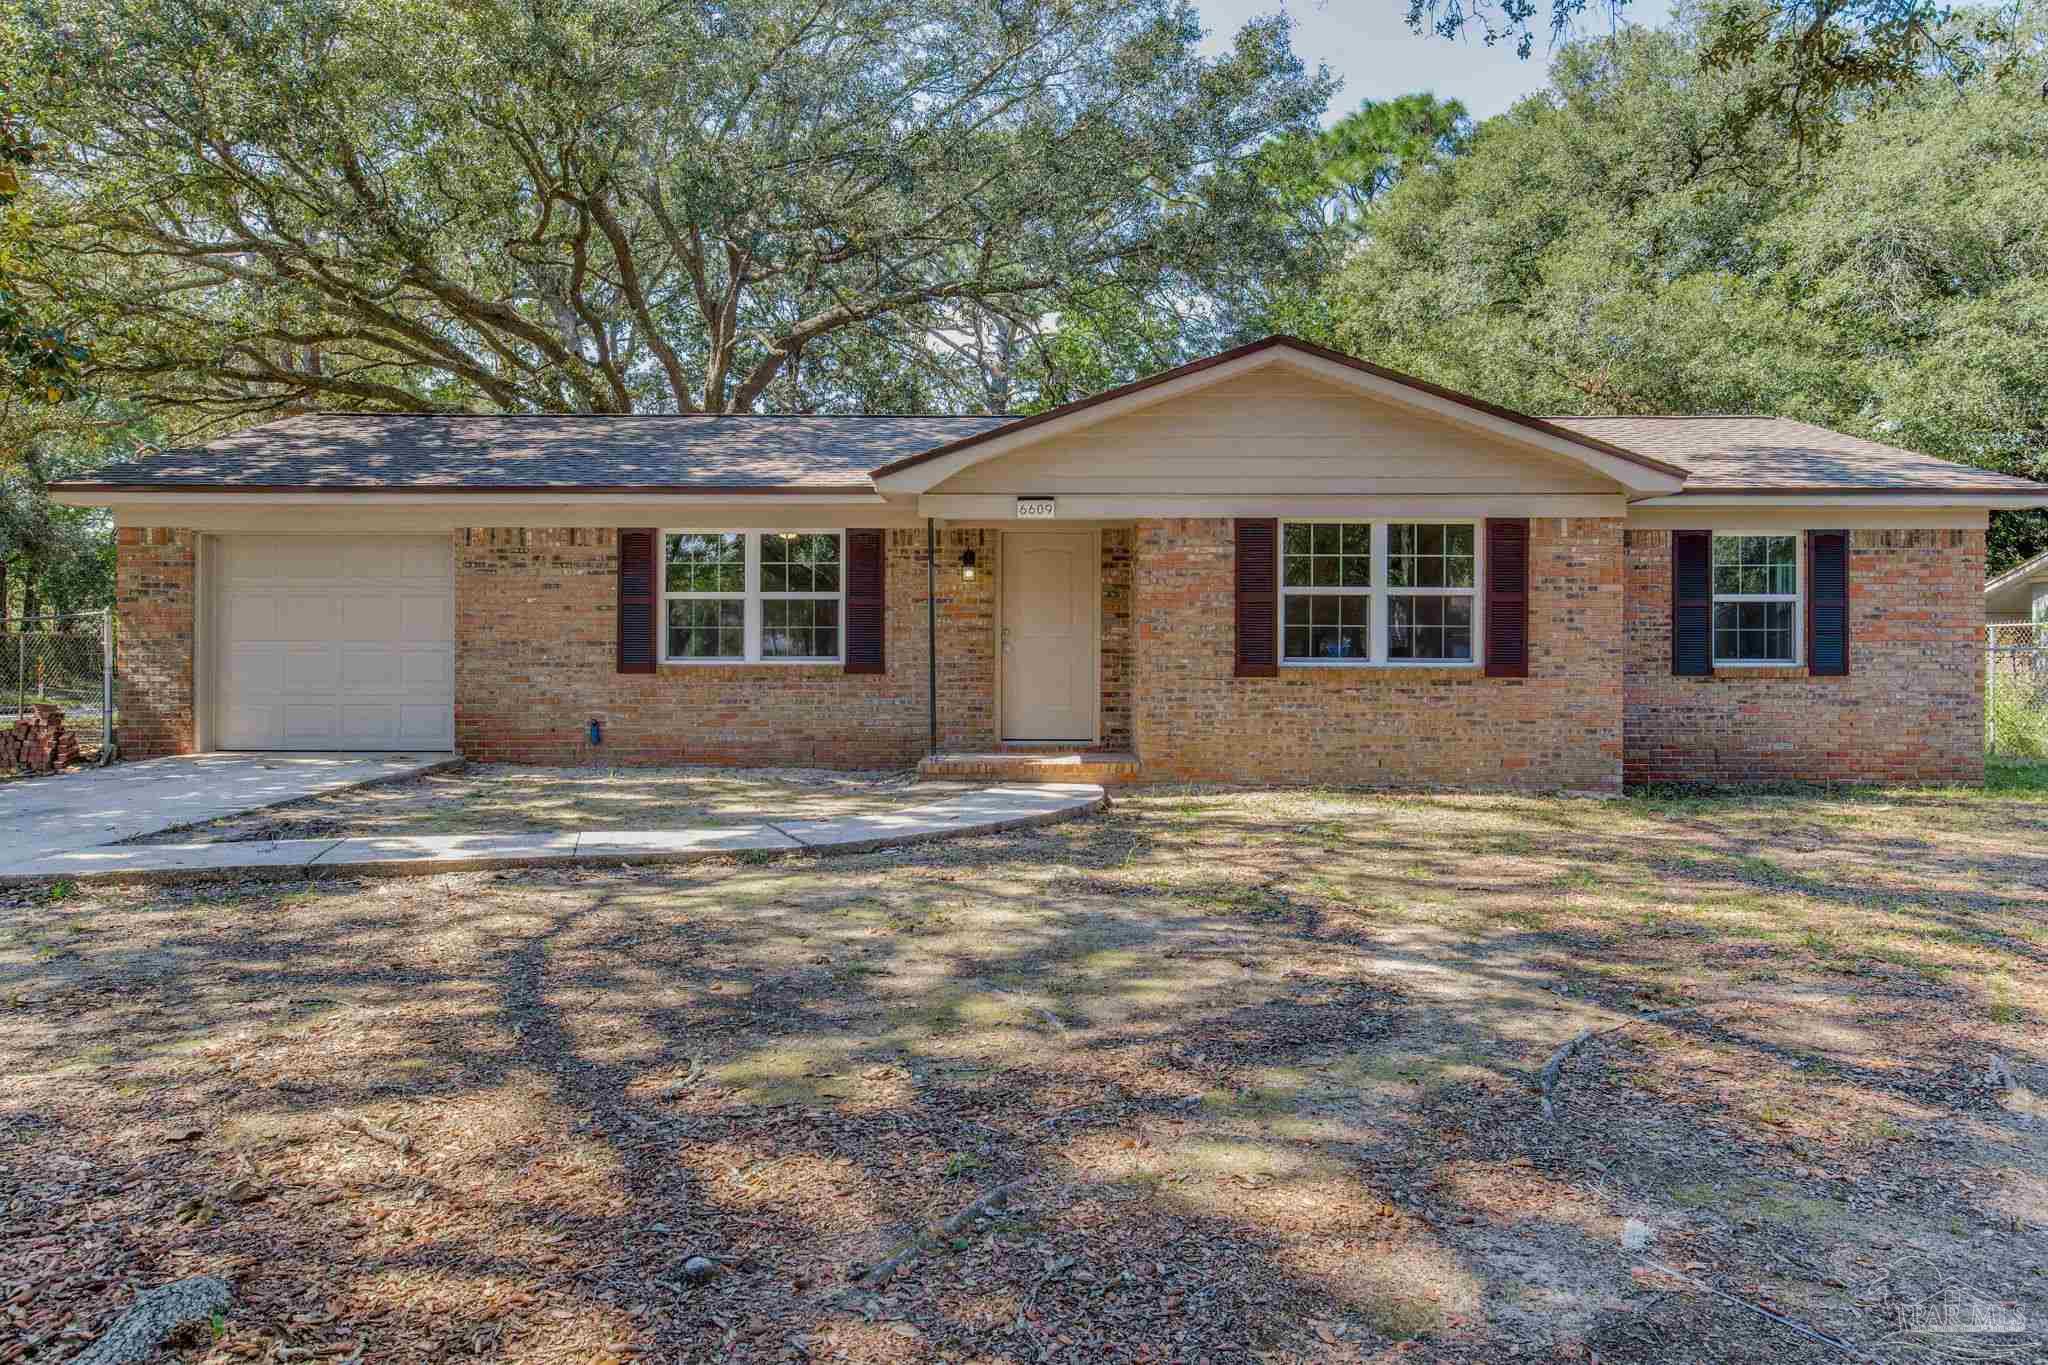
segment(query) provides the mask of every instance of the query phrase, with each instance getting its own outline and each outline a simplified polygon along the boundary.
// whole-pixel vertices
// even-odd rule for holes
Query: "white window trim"
[[[1477,517],[1395,517],[1379,519],[1305,516],[1279,519],[1275,558],[1276,588],[1276,656],[1281,668],[1390,669],[1480,669],[1484,659],[1482,595],[1486,569],[1484,520]],[[1291,595],[1356,595],[1362,593],[1370,597],[1369,659],[1300,659],[1288,657],[1285,650],[1286,599]],[[1284,584],[1286,527],[1291,524],[1367,525],[1370,529],[1371,583],[1369,587],[1289,587]],[[1474,531],[1474,586],[1470,588],[1388,587],[1389,527],[1393,525],[1466,525]],[[1389,599],[1391,595],[1468,597],[1472,598],[1472,659],[1389,659]]]
[[[1714,670],[1752,668],[1761,669],[1802,667],[1804,662],[1807,576],[1806,555],[1807,534],[1802,530],[1788,531],[1781,527],[1768,529],[1718,528],[1709,531],[1709,602],[1708,623],[1710,656]],[[1795,592],[1788,597],[1783,594],[1721,594],[1714,590],[1714,541],[1719,538],[1742,537],[1784,537],[1789,535],[1794,541]],[[1791,602],[1793,607],[1793,653],[1790,659],[1753,660],[1722,659],[1715,647],[1717,632],[1714,627],[1715,607],[1723,601],[1732,603],[1755,602]]]
[[[841,528],[801,528],[745,529],[733,526],[665,528],[658,533],[657,570],[660,580],[658,627],[662,664],[680,667],[726,667],[750,665],[809,667],[843,667],[846,645],[846,531]],[[764,537],[830,535],[838,539],[840,550],[840,589],[833,593],[804,592],[764,594],[760,586],[762,565],[761,544]],[[666,587],[667,539],[679,535],[735,535],[743,537],[743,590],[739,593],[670,592]],[[764,600],[829,600],[839,602],[838,652],[833,656],[767,657],[762,656]],[[673,600],[743,600],[743,656],[712,658],[669,655],[668,601]]]

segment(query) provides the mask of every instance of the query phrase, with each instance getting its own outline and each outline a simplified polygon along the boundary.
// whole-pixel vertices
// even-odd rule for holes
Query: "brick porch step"
[[[943,753],[926,757],[918,764],[919,775],[926,778],[992,780],[1011,783],[1080,783],[1111,785],[1136,781],[1140,764],[1134,753],[1109,751],[1022,749],[998,752]]]

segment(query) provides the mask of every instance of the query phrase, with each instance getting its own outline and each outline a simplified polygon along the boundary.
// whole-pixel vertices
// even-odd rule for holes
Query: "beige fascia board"
[[[909,528],[923,525],[911,502],[819,503],[786,499],[745,501],[615,496],[611,498],[487,500],[440,498],[419,502],[370,504],[346,499],[284,504],[236,499],[163,498],[121,503],[112,510],[119,526],[176,526],[214,534],[432,534],[468,527],[602,528],[628,526],[703,526],[721,524],[737,529],[827,529],[837,527]]]
[[[1626,514],[1629,529],[1713,529],[1720,527],[1771,529],[1911,530],[1915,529],[1982,530],[1988,525],[1988,509],[1950,506],[1849,505],[1811,500],[1802,503],[1764,505],[1735,503],[1656,505],[1632,504]]]
[[[1810,508],[1887,507],[2005,510],[2048,507],[2048,492],[2037,494],[2029,492],[1861,492],[1845,491],[1835,492],[1694,493],[1643,498],[1630,503],[1632,508],[1686,507],[1802,507]]]
[[[918,514],[950,521],[998,522],[1049,528],[1073,522],[1124,521],[1143,518],[1312,517],[1339,518],[1528,516],[1622,517],[1628,506],[1620,494],[1469,493],[1416,495],[1202,495],[1166,498],[1156,494],[1121,495],[1056,495],[1057,518],[1019,522],[1015,515],[1015,498],[1024,494],[924,494],[916,500]]]

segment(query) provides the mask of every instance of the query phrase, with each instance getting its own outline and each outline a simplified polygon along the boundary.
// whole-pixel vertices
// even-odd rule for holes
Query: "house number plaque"
[[[1016,518],[1021,519],[1054,519],[1056,515],[1056,500],[1052,497],[1019,497],[1016,501]]]

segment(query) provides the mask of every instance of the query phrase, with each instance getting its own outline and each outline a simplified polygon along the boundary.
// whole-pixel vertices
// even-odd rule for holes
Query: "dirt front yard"
[[[286,804],[148,835],[130,842],[154,844],[334,837],[596,831],[655,831],[884,814],[973,790],[977,784],[918,779],[909,772],[850,772],[798,769],[726,769],[698,766],[639,768],[573,768],[499,764],[467,764],[400,781],[358,786]]]
[[[195,1360],[1505,1361],[1888,1361],[2042,1357],[2048,1286],[2048,792],[2007,775],[2002,791],[1613,801],[1164,790],[1123,795],[1107,816],[1030,832],[829,861],[801,857],[670,870],[524,871],[393,881],[11,890],[0,904],[0,1362],[66,1360],[144,1288],[201,1272],[233,1283],[233,1309],[177,1346]],[[1564,1041],[1605,1028],[1560,1065],[1547,1120],[1537,1076]],[[2007,1336],[1917,1333],[1943,1307]]]

